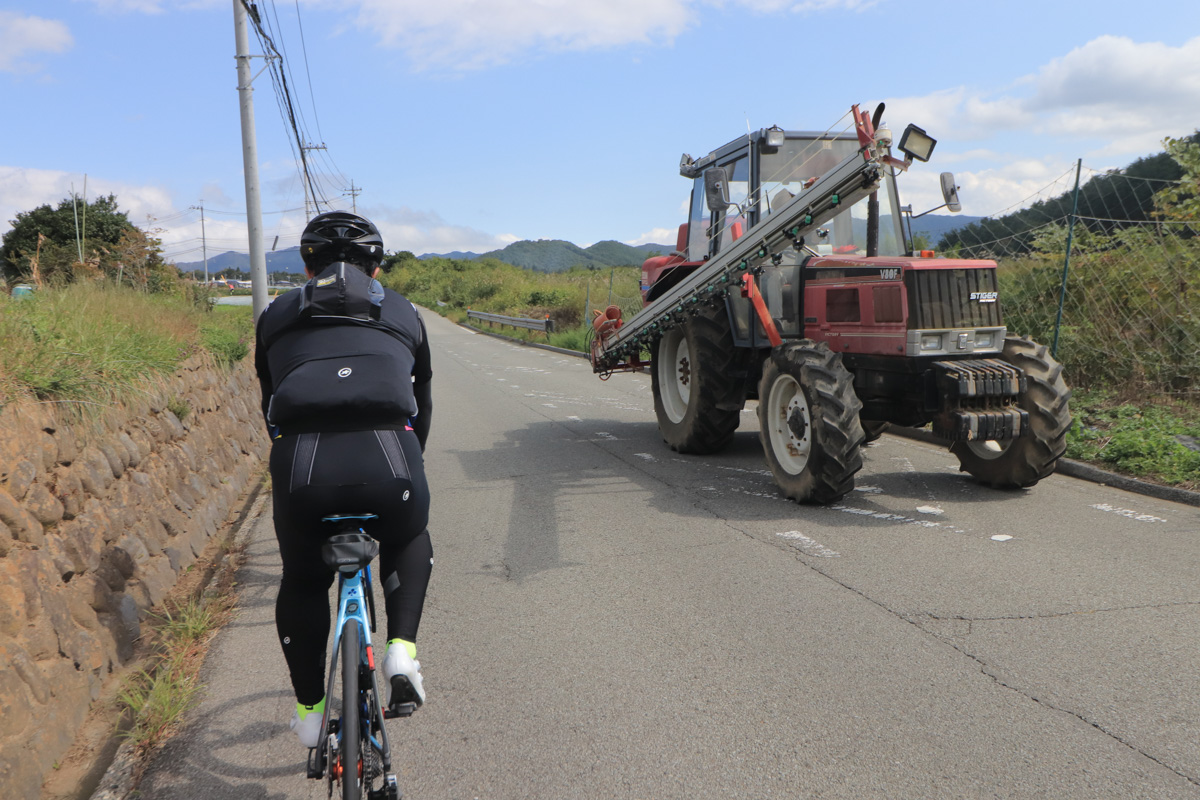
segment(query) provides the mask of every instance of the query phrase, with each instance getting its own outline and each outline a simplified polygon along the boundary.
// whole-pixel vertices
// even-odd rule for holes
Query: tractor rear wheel
[[[1001,359],[1023,370],[1028,380],[1028,390],[1018,400],[1018,406],[1028,412],[1029,428],[1020,438],[1004,441],[962,441],[953,443],[950,449],[959,459],[961,471],[967,472],[980,482],[995,488],[1010,489],[1029,487],[1051,474],[1066,448],[1066,434],[1072,423],[1068,405],[1071,394],[1062,377],[1062,367],[1049,353],[1049,349],[1025,337],[1007,337]]]
[[[826,344],[806,340],[777,347],[765,363],[759,389],[760,436],[768,463],[777,483],[786,496],[798,502],[832,503],[853,490],[854,475],[863,465],[861,451],[864,435],[860,420],[861,403],[854,391],[852,377],[842,363],[840,355],[833,353]]]
[[[700,454],[717,452],[729,444],[738,425],[745,398],[744,380],[736,375],[742,372],[744,358],[734,346],[726,311],[724,306],[705,310],[664,334],[655,344],[652,371],[652,384],[655,412],[663,439],[672,449],[682,453]]]

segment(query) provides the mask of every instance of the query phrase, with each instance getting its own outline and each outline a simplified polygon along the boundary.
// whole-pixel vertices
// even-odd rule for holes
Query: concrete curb
[[[1200,492],[1159,485],[1107,471],[1090,464],[1062,458],[1055,469],[1058,473],[1162,500],[1200,507]],[[587,358],[585,353],[511,338],[498,333],[482,330],[469,325],[458,323],[463,327],[479,333],[512,342],[565,355]],[[946,441],[934,437],[928,430],[890,426],[887,433],[943,447],[948,447]]]

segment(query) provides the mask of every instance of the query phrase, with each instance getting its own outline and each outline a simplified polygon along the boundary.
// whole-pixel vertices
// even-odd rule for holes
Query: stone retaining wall
[[[249,358],[229,373],[198,357],[129,406],[109,409],[98,418],[71,424],[54,404],[14,403],[0,410],[0,664],[0,794],[7,798],[37,798],[44,778],[71,745],[76,730],[117,669],[130,659],[148,609],[158,604],[236,510],[235,505],[259,475],[270,444],[261,421],[258,387]]]

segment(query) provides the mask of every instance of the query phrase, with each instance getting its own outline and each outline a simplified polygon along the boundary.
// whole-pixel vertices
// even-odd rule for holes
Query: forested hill
[[[659,244],[649,244],[635,247],[615,241],[602,241],[585,248],[563,240],[524,240],[509,245],[502,249],[480,254],[458,252],[445,254],[423,254],[420,258],[444,257],[461,259],[492,258],[517,266],[543,272],[558,272],[577,266],[593,268],[606,268],[616,266],[640,266],[648,256],[656,253],[665,254],[674,250],[673,245]]]
[[[935,243],[952,231],[967,225],[983,221],[983,217],[956,214],[935,215],[931,214],[912,220],[911,226],[914,236],[925,236],[929,243]]]

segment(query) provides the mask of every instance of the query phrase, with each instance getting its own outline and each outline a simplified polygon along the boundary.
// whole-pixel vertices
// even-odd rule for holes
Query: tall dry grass
[[[40,400],[80,405],[106,405],[138,390],[138,385],[149,378],[173,371],[184,359],[207,346],[224,361],[252,336],[249,309],[239,314],[207,311],[177,294],[151,294],[99,283],[79,283],[56,289],[48,288],[18,300],[0,294],[0,406],[26,395]]]

